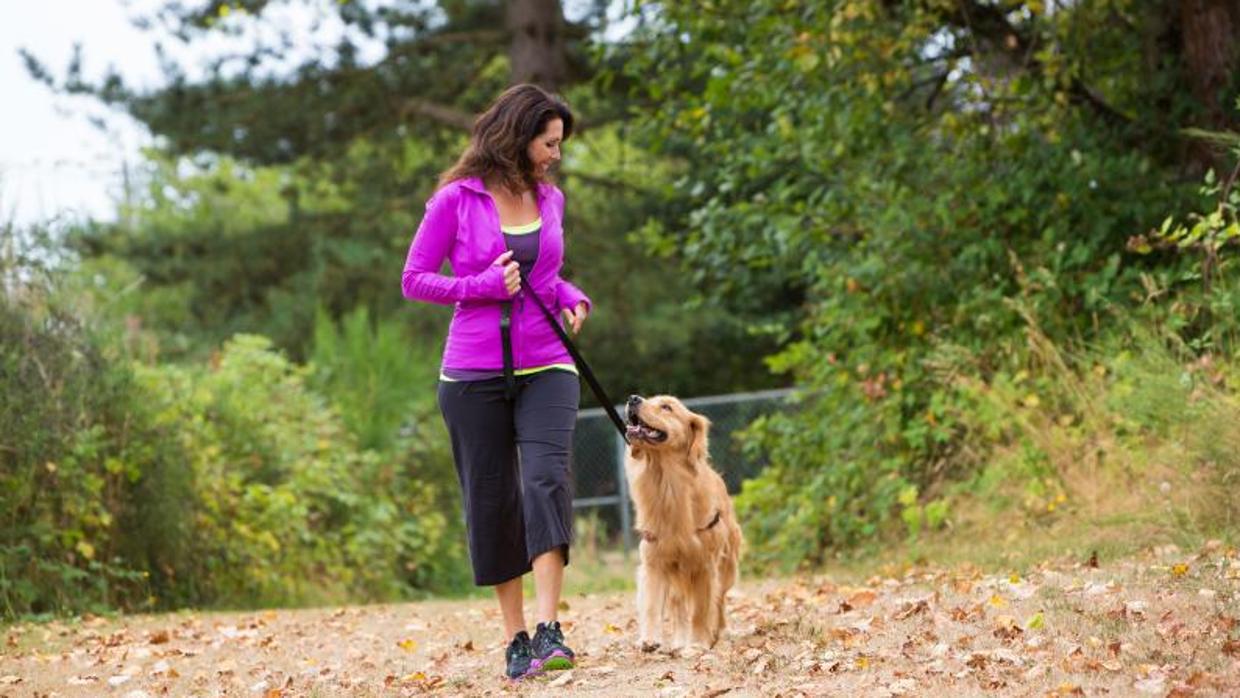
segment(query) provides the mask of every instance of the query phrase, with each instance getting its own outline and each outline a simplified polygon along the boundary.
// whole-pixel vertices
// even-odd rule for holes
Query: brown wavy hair
[[[441,187],[453,181],[474,176],[480,177],[486,182],[497,182],[514,193],[536,189],[539,178],[535,176],[527,150],[529,145],[555,118],[563,121],[563,140],[567,140],[572,133],[573,115],[563,100],[533,84],[519,84],[506,90],[474,121],[470,143],[454,165],[440,175],[438,186]]]

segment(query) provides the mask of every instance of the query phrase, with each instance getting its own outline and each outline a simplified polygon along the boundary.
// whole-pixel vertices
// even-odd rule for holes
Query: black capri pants
[[[534,558],[548,551],[559,548],[567,565],[572,537],[572,498],[570,455],[580,396],[579,376],[567,371],[554,369],[517,377],[515,400],[506,399],[504,378],[460,382],[440,381],[437,400],[449,432],[455,464],[462,492],[469,551],[477,586],[497,585],[530,572]]]

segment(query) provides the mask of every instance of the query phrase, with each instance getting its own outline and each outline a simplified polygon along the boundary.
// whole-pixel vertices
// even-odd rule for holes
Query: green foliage
[[[193,555],[185,557],[176,578],[192,585],[195,597],[229,605],[278,604],[345,598],[390,598],[400,594],[403,581],[422,587],[449,571],[439,563],[449,561],[446,518],[436,509],[437,489],[425,483],[392,489],[395,474],[374,452],[358,449],[351,435],[321,398],[307,388],[303,371],[272,351],[268,339],[242,335],[227,343],[216,360],[206,366],[140,368],[137,376],[150,400],[154,426],[173,432],[194,476]]]
[[[1180,444],[1217,484],[1233,486],[1240,468],[1228,454],[1232,396],[1206,375],[1232,371],[1240,294],[1226,253],[1237,234],[1235,174],[1193,193],[1185,174],[1227,159],[1201,143],[1234,143],[1234,136],[1191,129],[1238,85],[1212,85],[1206,104],[1193,91],[1192,36],[1180,36],[1175,1],[945,2],[676,0],[635,5],[638,27],[623,43],[599,43],[590,63],[573,64],[569,84],[604,67],[596,82],[567,90],[583,119],[565,154],[567,274],[596,300],[581,346],[612,390],[698,395],[794,382],[803,389],[796,410],[757,420],[744,435],[753,458],[770,464],[737,498],[754,562],[793,567],[897,533],[917,540],[966,516],[977,499],[992,513],[1053,517],[1086,489],[1069,464],[1122,454],[1129,473],[1153,466],[1137,455],[1142,438]],[[7,415],[0,448],[19,443],[21,458],[2,461],[8,484],[0,582],[10,614],[89,605],[292,602],[342,597],[389,598],[463,578],[453,477],[431,390],[448,309],[406,303],[395,290],[401,261],[435,178],[464,144],[463,124],[505,84],[516,57],[503,55],[497,2],[378,9],[354,2],[332,7],[351,31],[388,37],[388,55],[364,66],[351,39],[280,77],[263,77],[261,49],[243,70],[218,69],[198,84],[173,70],[168,88],[137,95],[118,81],[86,86],[75,62],[63,87],[128,109],[164,139],[115,223],[85,225],[72,239],[81,259],[66,285],[99,325],[86,331],[68,314],[19,301],[5,320],[5,373],[23,414]],[[166,14],[190,38],[271,20],[266,0],[253,0],[244,15],[170,5]],[[566,24],[569,62],[579,62],[584,29],[604,8],[595,2],[582,22]],[[47,342],[57,374],[41,370],[42,356],[17,347]],[[1219,520],[1235,520],[1230,504],[1215,502]],[[55,81],[29,56],[34,74]]]
[[[123,309],[150,330],[160,353],[169,358],[200,357],[236,332],[268,335],[295,358],[307,357],[317,309],[323,308],[335,319],[364,301],[380,318],[406,306],[398,291],[399,264],[420,214],[411,199],[394,208],[394,191],[407,186],[410,176],[432,181],[427,152],[413,145],[378,158],[372,144],[358,143],[334,168],[250,168],[228,159],[204,158],[197,165],[151,153],[145,174],[146,189],[122,204],[118,223],[88,227],[73,236],[74,247],[84,258],[84,271],[104,279],[113,289],[134,288]],[[413,328],[427,330],[442,316],[427,308],[411,314]]]
[[[641,37],[643,48],[620,68],[630,78],[645,76],[637,95],[659,106],[643,120],[642,142],[684,165],[677,185],[681,218],[646,232],[651,251],[676,249],[696,286],[755,323],[785,323],[783,348],[768,359],[772,369],[792,375],[805,392],[798,411],[755,423],[748,436],[772,466],[745,487],[737,504],[751,534],[753,560],[791,565],[819,561],[831,549],[862,544],[891,527],[920,528],[949,482],[968,478],[978,465],[975,427],[960,418],[975,402],[953,381],[959,354],[980,380],[1019,369],[1028,357],[1025,330],[1032,324],[1059,342],[1094,336],[1120,309],[1140,302],[1146,272],[1180,273],[1181,260],[1132,256],[1123,246],[1130,235],[1192,200],[1189,188],[1168,185],[1180,169],[1178,136],[1165,126],[1168,114],[1183,116],[1193,99],[1176,79],[1177,62],[1142,62],[1139,42],[1160,32],[1160,14],[1129,2],[1079,3],[1049,13],[1036,3],[885,3],[841,0],[821,3],[732,2],[666,3]],[[1108,17],[1119,15],[1139,29],[1127,34],[1112,31]],[[901,504],[900,493],[916,490],[918,502]]]
[[[777,347],[772,339],[757,333],[725,307],[706,302],[672,254],[647,254],[641,228],[658,225],[661,215],[671,217],[668,200],[674,197],[669,183],[673,176],[667,164],[626,142],[621,128],[601,127],[568,142],[562,184],[566,192],[566,275],[585,290],[594,301],[594,311],[578,342],[611,396],[635,393],[667,393],[690,396],[774,387],[779,381],[762,366],[762,357]],[[587,391],[582,402],[594,403]],[[575,172],[589,172],[588,177],[576,177]]]
[[[405,597],[433,589],[453,588],[466,577],[455,498],[442,495],[455,486],[441,437],[426,414],[424,394],[430,389],[407,385],[404,399],[377,411],[374,405],[350,400],[362,389],[348,381],[365,374],[342,371],[335,344],[321,350],[322,357],[336,360],[336,380],[325,381],[341,403],[357,409],[348,422],[306,382],[311,369],[291,363],[272,348],[270,340],[240,334],[202,363],[150,364],[130,360],[126,344],[134,338],[103,325],[83,325],[76,313],[81,289],[76,280],[57,290],[51,282],[55,270],[44,270],[27,259],[4,259],[0,271],[8,292],[0,299],[0,612],[5,617],[87,610],[167,608],[186,605],[246,606]],[[370,370],[388,370],[401,366],[393,328],[379,329]],[[352,333],[373,340],[363,312]],[[361,448],[352,426],[385,450]],[[82,307],[100,309],[109,305],[89,296]],[[372,426],[358,415],[373,413],[385,420]],[[52,247],[34,258],[54,256]]]
[[[16,297],[5,293],[0,299],[0,591],[0,615],[55,612],[72,607],[98,609],[144,598],[145,580],[137,567],[120,558],[121,544],[114,536],[115,517],[137,476],[133,462],[143,456],[144,446],[127,438],[124,405],[130,390],[130,376],[123,370],[110,364],[92,343],[89,334],[74,318],[43,304],[30,308]]]

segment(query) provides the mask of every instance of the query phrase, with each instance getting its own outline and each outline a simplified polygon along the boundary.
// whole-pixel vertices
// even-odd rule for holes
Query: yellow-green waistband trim
[[[514,375],[519,376],[523,376],[551,370],[562,370],[570,372],[574,374],[578,374],[577,367],[571,363],[562,363],[524,369],[518,369],[514,371]],[[444,382],[459,382],[461,381],[447,377],[442,371],[438,379]]]

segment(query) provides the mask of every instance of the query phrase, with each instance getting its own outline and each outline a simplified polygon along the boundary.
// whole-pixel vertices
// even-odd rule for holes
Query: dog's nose
[[[637,395],[630,395],[627,401],[627,404],[634,407],[640,404],[643,400],[643,398]]]

